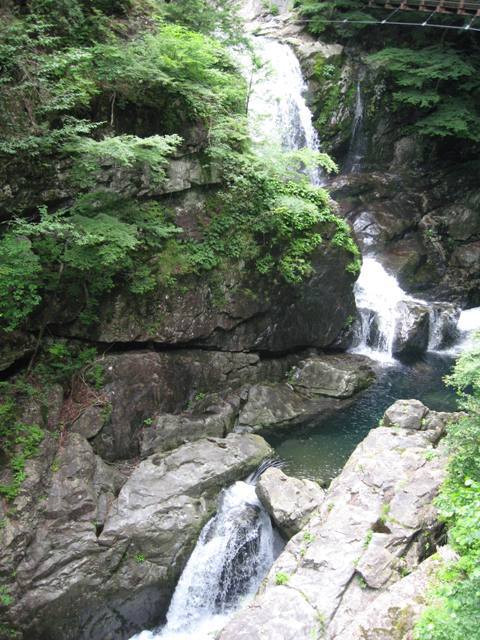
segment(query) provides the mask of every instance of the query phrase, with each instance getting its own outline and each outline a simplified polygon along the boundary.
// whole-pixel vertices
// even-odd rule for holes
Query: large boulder
[[[366,388],[373,382],[375,375],[371,365],[371,361],[366,357],[349,354],[318,356],[309,358],[303,361],[295,368],[290,376],[290,381],[294,389],[299,393],[308,397],[325,396],[339,398],[348,398]]]
[[[430,317],[428,305],[412,301],[402,301],[398,303],[396,308],[397,316],[395,327],[395,334],[392,349],[394,355],[404,355],[408,354],[423,353],[428,349],[429,337]]]
[[[257,483],[256,490],[257,495],[279,529],[284,535],[288,539],[297,533],[308,521],[314,511],[319,508],[325,497],[325,492],[317,483],[306,479],[299,479],[288,476],[278,468],[271,467],[264,472]]]
[[[240,399],[238,395],[232,394],[225,399],[219,398],[215,396],[207,401],[194,413],[186,412],[179,414],[161,414],[143,428],[141,434],[141,452],[143,456],[156,452],[167,451],[187,442],[197,440],[206,437],[224,437],[233,430],[240,407]]]
[[[50,479],[45,479],[39,490],[43,492],[41,513],[28,541],[28,552],[20,547],[26,532],[17,528],[16,515],[6,515],[6,525],[1,532],[3,546],[9,557],[9,575],[16,571],[16,582],[10,586],[14,602],[9,610],[9,624],[24,631],[24,637],[39,640],[123,640],[142,628],[157,624],[164,613],[175,584],[202,527],[215,510],[217,497],[223,487],[249,474],[272,451],[260,436],[232,434],[225,438],[206,438],[183,446],[167,454],[154,454],[136,466],[131,463],[120,465],[105,464],[81,435],[72,433],[62,442],[50,471]]]
[[[373,429],[352,455],[338,478],[333,481],[317,514],[313,515],[306,527],[293,537],[271,569],[262,592],[251,605],[237,615],[220,634],[220,640],[273,640],[279,637],[290,639],[322,636],[327,640],[351,639],[354,629],[358,628],[357,619],[377,598],[409,572],[413,571],[435,546],[440,529],[432,502],[445,476],[448,456],[441,444],[436,448],[436,433],[448,419],[448,414],[437,414],[424,408],[424,424],[417,414],[411,424],[405,421],[404,427],[380,427]],[[388,613],[395,620],[395,610]],[[425,431],[417,430],[419,424]]]

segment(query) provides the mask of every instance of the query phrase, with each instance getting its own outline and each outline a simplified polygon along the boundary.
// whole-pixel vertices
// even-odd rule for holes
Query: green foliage
[[[450,46],[436,45],[425,47],[420,50],[409,48],[387,48],[370,56],[369,61],[385,68],[391,76],[397,89],[393,94],[394,104],[415,108],[427,115],[419,117],[413,126],[418,132],[428,136],[451,136],[480,141],[480,109],[475,104],[475,95],[480,96],[480,83],[478,79],[480,70],[480,56],[465,57]]]
[[[334,31],[345,37],[352,35],[365,27],[365,22],[370,23],[374,21],[372,14],[364,10],[368,8],[365,2],[357,0],[334,0],[330,1],[318,0],[297,0],[296,3],[302,15],[309,19],[309,30],[313,33],[321,33],[327,30]],[[358,21],[360,24],[346,24],[341,21]]]
[[[137,553],[135,556],[135,562],[138,564],[143,564],[145,561],[145,555],[141,553]]]
[[[8,588],[4,585],[0,585],[0,604],[4,606],[5,607],[7,607],[11,605],[13,601],[13,599],[9,592]]]
[[[179,135],[161,136],[156,135],[143,138],[127,134],[105,138],[99,141],[89,138],[78,137],[64,145],[64,151],[72,153],[77,159],[74,172],[74,179],[82,186],[95,187],[95,172],[100,164],[108,163],[115,167],[130,167],[139,169],[146,165],[153,174],[153,183],[161,183],[165,178],[165,168],[174,151],[182,141]]]
[[[460,555],[459,561],[443,570],[438,577],[431,594],[431,605],[425,612],[416,628],[416,640],[472,640],[477,637],[480,620],[479,596],[480,592],[480,346],[459,358],[451,375],[447,377],[447,382],[457,390],[462,408],[469,412],[466,417],[449,426],[447,442],[451,456],[446,480],[436,501],[440,516],[447,525],[449,542]]]
[[[283,572],[277,572],[275,576],[275,581],[276,585],[284,585],[288,583],[289,579],[289,575]]]
[[[63,340],[56,340],[46,344],[39,355],[38,360],[30,370],[9,381],[0,382],[0,447],[8,461],[9,481],[0,485],[0,494],[9,500],[15,500],[26,477],[26,462],[36,455],[44,438],[44,431],[39,425],[28,423],[21,418],[25,405],[32,401],[39,403],[43,414],[47,406],[45,394],[38,389],[55,384],[61,384],[67,392],[71,389],[72,380],[80,375],[86,383],[97,388],[103,386],[103,369],[100,363],[95,361],[97,354],[96,349],[70,344]],[[52,472],[58,471],[58,461],[53,461]]]
[[[98,389],[103,386],[103,369],[100,364],[95,362],[97,351],[94,347],[82,347],[70,344],[65,340],[56,340],[45,345],[33,370],[33,377],[45,385],[60,384],[68,390],[74,377],[81,374],[87,383]]]
[[[168,119],[175,121],[179,111],[183,111],[190,120],[199,119],[205,121],[219,114],[230,114],[243,111],[246,95],[246,85],[234,66],[226,49],[219,41],[181,26],[169,24],[160,24],[155,32],[146,34],[120,47],[117,42],[110,44],[100,44],[94,49],[95,73],[101,89],[131,102],[164,110]]]
[[[5,331],[15,330],[27,318],[40,302],[41,298],[38,292],[39,288],[41,267],[39,259],[32,250],[30,241],[23,237],[16,237],[12,235],[8,235],[0,239],[0,316],[1,328]]]
[[[388,10],[374,10],[360,0],[335,0],[328,2],[321,0],[296,0],[300,11],[309,20],[308,27],[313,33],[327,32],[335,38],[358,45],[358,40],[363,37],[365,49],[375,51],[368,59],[369,64],[382,68],[391,84],[391,100],[394,107],[401,112],[402,118],[412,123],[410,130],[429,138],[451,138],[480,141],[480,55],[476,41],[466,35],[460,39],[446,30],[439,44],[438,29],[412,30],[389,26],[388,33],[378,26],[371,27],[376,21],[387,17]],[[330,116],[338,101],[340,89],[338,79],[329,77],[335,75],[335,68],[323,70],[324,63],[320,63],[314,71],[321,84],[321,109],[317,123],[321,131],[330,122]],[[403,20],[424,21],[424,14],[412,15],[400,13],[394,19],[399,22]],[[437,26],[444,19],[439,13],[436,17]],[[364,29],[366,34],[359,34]]]
[[[142,204],[126,200],[108,192],[97,192],[80,197],[70,208],[51,213],[42,207],[39,220],[32,222],[16,219],[0,243],[0,254],[12,259],[0,268],[5,277],[0,280],[0,309],[7,322],[5,329],[11,330],[21,325],[40,301],[55,297],[85,301],[81,317],[86,323],[95,319],[95,310],[101,295],[110,290],[123,278],[133,293],[145,293],[152,290],[158,283],[152,274],[155,267],[154,260],[167,240],[182,232],[169,221],[165,212],[156,201]]]
[[[242,40],[241,31],[242,25],[238,18],[238,3],[234,0],[172,0],[162,6],[163,16],[170,21],[180,24],[202,33],[211,35],[220,32],[234,42]]]
[[[12,397],[0,398],[0,443],[3,450],[9,458],[11,477],[10,482],[0,484],[0,494],[11,501],[17,496],[21,486],[26,477],[25,468],[27,460],[35,455],[44,437],[43,431],[39,426],[26,424],[19,421],[16,415],[16,405]]]

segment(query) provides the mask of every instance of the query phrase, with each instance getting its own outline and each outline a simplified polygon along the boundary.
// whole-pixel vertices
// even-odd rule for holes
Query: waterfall
[[[463,331],[464,336],[470,335],[475,325],[480,328],[480,314],[464,312],[460,315],[459,309],[448,303],[430,302],[408,295],[400,286],[395,277],[387,273],[383,266],[372,256],[364,256],[360,274],[355,286],[355,295],[358,314],[355,331],[353,352],[367,355],[381,362],[390,363],[395,362],[394,354],[400,337],[416,330],[424,342],[424,350],[449,353],[449,349]],[[469,323],[468,329],[464,327]]]
[[[312,114],[306,103],[304,96],[307,88],[298,59],[290,46],[263,36],[252,37],[256,54],[262,62],[259,69],[252,68],[246,73],[250,75],[251,85],[248,107],[250,128],[253,140],[261,147],[283,148],[285,150],[298,150],[306,147],[314,152],[319,152],[319,138],[312,122]],[[322,184],[321,171],[317,168],[307,170],[313,184]]]
[[[359,315],[357,331],[357,346],[352,350],[367,355],[377,360],[388,362],[393,361],[393,343],[395,334],[396,312],[398,303],[407,297],[394,277],[388,274],[380,263],[374,257],[366,256],[363,260],[361,271],[355,286],[355,298]]]
[[[224,627],[228,619],[245,601],[254,596],[263,578],[281,549],[282,544],[278,533],[273,530],[270,518],[256,496],[254,483],[238,481],[220,495],[217,514],[204,526],[194,550],[180,578],[167,613],[167,621],[164,627],[155,631],[143,631],[130,640],[208,640],[214,633]]]
[[[352,127],[349,149],[345,163],[344,173],[358,173],[361,169],[361,164],[366,151],[366,139],[363,133],[364,107],[362,92],[362,84],[365,74],[364,68],[360,68],[356,82],[354,115]]]

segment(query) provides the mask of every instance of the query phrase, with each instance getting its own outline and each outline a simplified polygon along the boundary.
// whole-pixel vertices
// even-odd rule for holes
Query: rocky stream
[[[328,140],[344,152],[344,170],[336,179],[311,169],[311,182],[328,186],[342,216],[352,224],[364,258],[359,279],[344,269],[349,257],[341,247],[325,246],[313,256],[313,274],[295,290],[277,282],[267,291],[248,274],[232,273],[223,284],[222,306],[213,304],[210,287],[203,283],[184,294],[133,308],[120,294],[103,306],[94,337],[75,322],[57,324],[58,335],[112,346],[102,358],[105,378],[98,400],[79,413],[59,444],[53,432],[64,402],[61,388],[52,389],[47,412],[35,399],[23,406],[24,419],[42,423],[48,431],[38,456],[28,460],[25,485],[12,506],[0,505],[2,548],[0,570],[15,598],[8,615],[25,640],[310,640],[406,640],[425,604],[426,583],[437,567],[452,558],[432,502],[445,475],[447,457],[442,442],[446,424],[455,416],[455,401],[442,386],[442,379],[480,324],[479,272],[480,226],[463,201],[468,183],[444,199],[449,180],[419,172],[415,183],[403,169],[414,153],[415,139],[393,139],[384,121],[373,127],[366,113],[372,77],[349,56],[343,78],[355,87],[355,103],[331,116],[349,121],[349,140]],[[254,48],[264,64],[253,76],[249,106],[253,138],[289,149],[324,148],[312,122],[316,108],[312,67],[315,56],[336,61],[342,46],[319,43],[289,20],[288,3],[273,17],[252,1],[244,7]],[[193,155],[172,160],[164,193],[180,218],[201,205],[203,189],[215,184],[215,176],[202,174]],[[7,372],[33,350],[30,336],[20,335],[1,352],[2,369]],[[423,233],[427,217],[440,231],[434,236]],[[455,243],[446,251],[441,234],[447,228]],[[282,459],[283,467],[267,464],[254,474],[265,459]]]

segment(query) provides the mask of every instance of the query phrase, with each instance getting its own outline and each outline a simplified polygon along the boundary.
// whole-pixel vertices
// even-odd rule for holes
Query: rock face
[[[158,352],[142,350],[106,356],[97,361],[103,366],[105,383],[100,393],[102,402],[81,410],[71,429],[88,439],[98,455],[110,462],[172,449],[186,442],[209,436],[223,437],[234,429],[256,431],[264,428],[295,425],[317,416],[328,415],[339,408],[375,378],[368,358],[346,354],[335,356],[298,354],[272,359],[253,354],[192,350]]]
[[[430,411],[416,402],[406,401],[388,412],[390,417],[407,416],[403,409],[412,408],[412,416],[401,419],[400,426],[374,428],[352,455],[344,469],[328,490],[318,514],[313,515],[307,526],[291,540],[272,568],[263,591],[249,607],[234,618],[220,635],[220,640],[265,640],[321,637],[327,640],[350,640],[364,623],[363,613],[384,594],[389,593],[388,598],[408,600],[411,590],[402,586],[402,576],[420,566],[429,548],[434,547],[439,527],[432,502],[445,475],[447,457],[441,445],[434,447],[446,422],[451,416]],[[388,612],[390,627],[400,622],[394,609]],[[369,638],[392,638],[387,635],[375,635],[371,629]],[[408,605],[407,600],[398,609],[399,617]],[[420,607],[415,605],[411,611],[418,612]]]
[[[17,515],[4,514],[5,526],[1,532],[3,553],[1,564],[2,573],[9,566],[16,566],[16,583],[10,587],[14,604],[9,609],[10,623],[23,629],[25,638],[47,640],[123,640],[141,628],[156,625],[164,612],[175,583],[203,525],[214,511],[217,497],[223,487],[253,471],[264,457],[270,455],[270,448],[260,436],[232,434],[225,438],[209,438],[185,445],[167,454],[153,454],[132,470],[132,465],[109,465],[100,459],[82,435],[71,433],[63,444],[52,465],[52,453],[46,461],[51,467],[51,479],[32,474],[38,480],[37,493],[43,492],[40,509],[34,522],[30,514],[29,521],[21,518],[22,496],[16,499]]]
[[[435,574],[442,566],[452,562],[459,557],[448,547],[440,547],[437,553],[420,563],[415,571],[392,585],[380,595],[357,616],[353,628],[349,630],[349,640],[410,640],[416,623],[428,603],[426,597],[428,587]]]
[[[277,526],[287,539],[298,533],[308,521],[314,511],[319,508],[325,497],[325,492],[316,482],[289,477],[279,469],[273,467],[266,470],[259,479],[256,488],[256,493]]]
[[[234,270],[222,275],[222,281],[216,294],[207,278],[193,282],[185,293],[158,291],[158,295],[152,294],[148,301],[136,301],[136,305],[120,294],[113,299],[105,301],[97,327],[87,329],[74,323],[67,328],[58,326],[57,330],[72,337],[87,337],[102,342],[153,342],[163,345],[199,345],[223,351],[260,351],[283,352],[306,345],[323,348],[333,343],[346,323],[348,317],[354,314],[353,282],[356,278],[345,269],[351,258],[345,250],[325,242],[312,256],[313,275],[300,285],[294,287],[281,282],[263,278],[242,266],[238,272]]]

